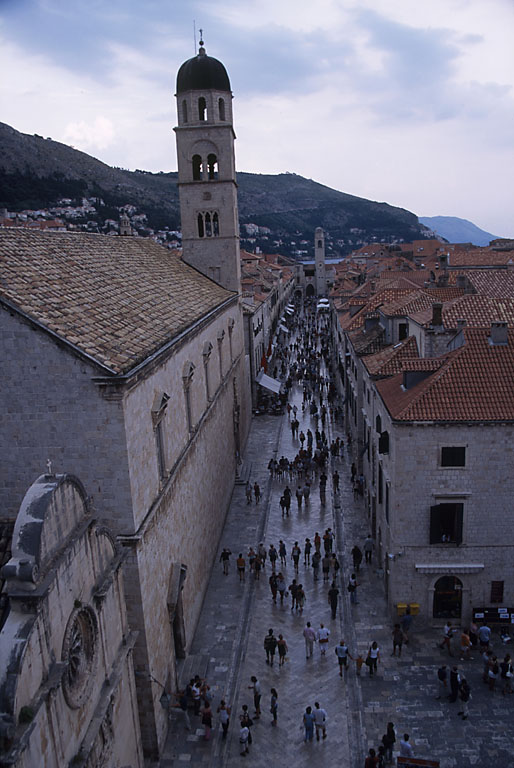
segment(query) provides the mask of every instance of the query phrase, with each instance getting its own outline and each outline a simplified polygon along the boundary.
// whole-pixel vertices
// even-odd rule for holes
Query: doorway
[[[433,615],[434,618],[451,618],[459,619],[461,616],[462,602],[462,591],[463,585],[459,578],[449,575],[438,579],[434,586]]]

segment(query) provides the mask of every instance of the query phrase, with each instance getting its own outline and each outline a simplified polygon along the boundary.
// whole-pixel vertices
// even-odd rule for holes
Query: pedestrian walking
[[[287,504],[286,499],[284,495],[282,495],[279,500],[279,504],[281,508],[282,517],[283,519],[286,513]]]
[[[261,496],[261,492],[260,487],[257,482],[255,482],[253,488],[255,499],[255,503],[258,504],[260,500]]]
[[[314,728],[314,716],[312,712],[312,707],[308,706],[303,716],[303,723],[305,731],[304,741],[309,742],[313,740]]]
[[[288,590],[290,595],[291,595],[291,610],[294,610],[296,606],[296,601],[298,585],[297,584],[296,579],[293,579],[292,583],[288,586]]]
[[[291,559],[293,560],[295,573],[298,573],[299,565],[299,561],[301,554],[301,550],[298,544],[298,541],[295,541],[291,551]]]
[[[358,603],[357,596],[357,588],[359,585],[356,580],[355,573],[352,573],[348,583],[347,589],[350,594],[350,599],[351,603],[356,604]]]
[[[468,717],[468,712],[469,702],[471,694],[470,691],[470,687],[466,679],[464,676],[461,680],[459,687],[459,696],[461,704],[461,709],[457,714],[465,721]]]
[[[172,704],[171,706],[181,711],[183,714],[184,723],[187,730],[190,731],[191,729],[191,725],[189,716],[188,711],[188,699],[185,689],[172,694],[172,696],[176,698],[176,703]]]
[[[365,539],[363,547],[364,551],[365,559],[366,564],[372,564],[373,541],[369,533],[366,539]]]
[[[275,604],[276,604],[277,592],[278,592],[277,581],[277,575],[273,572],[272,572],[269,578],[269,584],[272,595],[272,599]]]
[[[231,554],[232,554],[230,550],[226,548],[224,548],[220,556],[220,562],[222,562],[223,571],[224,575],[227,575],[229,570],[229,561]]]
[[[307,623],[303,631],[303,635],[305,640],[306,656],[307,659],[311,658],[313,654],[313,646],[316,639],[316,633],[312,627],[310,622]]]
[[[503,683],[502,688],[502,695],[513,693],[512,684],[512,679],[514,670],[511,659],[510,654],[506,654],[503,661],[500,665],[501,678]]]
[[[411,614],[411,609],[409,605],[407,605],[404,615],[401,617],[400,622],[401,627],[404,637],[405,644],[409,644],[409,633],[411,629],[413,618]]]
[[[339,492],[339,488],[340,480],[338,471],[336,470],[333,474],[333,483],[334,493],[338,493]]]
[[[239,737],[240,748],[240,752],[241,756],[246,756],[249,752],[249,748],[248,741],[250,733],[248,726],[243,725],[242,721],[241,721]]]
[[[322,559],[322,565],[323,581],[324,583],[329,581],[329,575],[331,560],[330,556],[327,552]]]
[[[303,489],[301,485],[300,484],[296,490],[296,496],[298,508],[300,510],[302,506],[303,496]]]
[[[250,716],[248,710],[248,705],[244,704],[242,707],[242,713],[240,716],[240,721],[242,726],[248,728],[248,737],[247,742],[248,746],[253,743],[253,739],[251,729],[253,725],[253,721]]]
[[[202,724],[204,727],[204,740],[210,740],[212,725],[212,712],[211,705],[209,701],[204,701],[204,705],[201,710],[202,720]]]
[[[343,678],[343,667],[346,671],[348,668],[348,657],[352,658],[349,653],[349,649],[342,638],[339,643],[335,648],[335,653],[337,657],[339,668],[339,676]]]
[[[299,584],[297,589],[296,598],[296,608],[299,613],[302,614],[304,608],[306,597],[304,589],[302,584]]]
[[[280,571],[277,577],[277,587],[280,597],[280,603],[282,606],[287,589],[285,580],[282,573]]]
[[[394,724],[392,721],[387,724],[386,734],[383,735],[382,739],[382,743],[385,749],[385,758],[388,763],[392,763],[393,759],[393,753],[394,745],[396,741],[396,736]]]
[[[457,701],[459,689],[460,681],[460,676],[457,665],[453,665],[450,674],[450,688],[451,692],[449,698],[450,703],[454,703]]]
[[[285,543],[281,540],[279,540],[279,553],[281,564],[281,565],[286,566],[286,564],[287,552]]]
[[[398,657],[401,657],[401,653],[404,636],[399,623],[396,623],[392,632],[393,646],[393,652],[390,656],[396,656],[396,650],[398,647]]]
[[[222,727],[222,738],[226,739],[228,732],[229,725],[230,721],[230,715],[231,711],[229,707],[224,700],[221,700],[219,705],[217,709],[218,714],[220,723]]]
[[[368,654],[366,659],[366,663],[369,668],[369,676],[373,676],[374,673],[378,673],[378,664],[380,660],[380,650],[377,642],[373,641],[368,650]]]
[[[270,693],[271,693],[270,706],[270,711],[272,715],[272,720],[271,725],[276,727],[277,723],[278,703],[278,694],[275,688],[271,688]]]
[[[316,550],[313,555],[312,558],[313,575],[314,581],[318,580],[319,576],[319,569],[321,561],[321,556],[320,552]]]
[[[276,561],[278,558],[278,554],[276,549],[274,545],[272,544],[271,544],[268,551],[268,557],[269,557],[273,572],[275,569],[275,565]]]
[[[325,627],[321,622],[320,627],[317,631],[316,638],[319,644],[320,650],[320,655],[324,656],[326,653],[326,649],[328,645],[330,633],[329,629]]]
[[[491,630],[487,624],[483,624],[478,630],[478,637],[480,648],[483,650],[488,650],[489,646],[491,634]]]
[[[246,563],[245,559],[242,554],[243,553],[239,553],[239,555],[236,561],[237,570],[238,570],[239,578],[240,582],[245,580],[245,569]]]
[[[320,739],[320,732],[324,740],[327,735],[326,729],[327,715],[326,711],[322,708],[320,706],[319,702],[316,701],[314,706],[315,706],[313,714],[314,714],[314,720],[316,732],[316,740],[319,741]]]
[[[305,539],[304,550],[304,565],[310,565],[310,555],[312,547],[311,540],[308,538]]]
[[[270,628],[268,633],[265,637],[264,642],[264,649],[266,653],[266,663],[272,666],[273,664],[275,651],[277,646],[277,639],[274,637],[272,628]]]
[[[249,481],[247,481],[245,491],[247,503],[247,505],[251,504],[252,500],[252,487]]]
[[[437,646],[441,649],[447,648],[450,656],[454,656],[453,655],[451,647],[451,642],[453,634],[453,629],[450,621],[447,622],[443,630],[443,638],[442,642]]]
[[[315,532],[314,541],[315,551],[319,553],[320,553],[321,549],[321,538],[318,532],[317,531]]]
[[[359,571],[363,556],[361,549],[355,544],[351,551],[353,565],[355,572]]]
[[[447,696],[448,682],[448,676],[447,667],[444,663],[437,671],[438,689],[438,694],[435,699],[440,699]]]
[[[328,592],[328,602],[330,606],[332,619],[336,618],[338,602],[339,591],[336,586],[335,582],[332,582],[331,587]]]
[[[471,650],[471,641],[467,630],[462,630],[461,634],[460,643],[460,661],[469,660],[473,660],[470,654]]]
[[[489,690],[494,693],[496,681],[498,677],[500,670],[499,663],[498,665],[497,656],[493,655],[490,661],[488,673],[488,680]]]
[[[253,695],[255,716],[258,720],[261,714],[260,706],[261,696],[261,686],[259,681],[256,676],[251,676],[251,685],[247,687],[253,690]]]
[[[279,666],[283,666],[286,660],[288,649],[286,641],[282,634],[279,634],[277,643],[277,647],[279,660]]]

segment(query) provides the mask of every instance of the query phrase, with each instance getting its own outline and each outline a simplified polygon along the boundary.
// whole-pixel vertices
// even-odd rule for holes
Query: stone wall
[[[14,519],[27,489],[38,475],[45,471],[48,458],[52,461],[52,471],[72,473],[81,478],[99,510],[117,530],[122,529],[123,521],[131,507],[127,456],[122,403],[103,400],[91,378],[98,372],[93,366],[73,355],[65,345],[60,346],[46,334],[4,309],[0,309],[0,333],[2,353],[2,411],[0,415],[2,436],[0,452],[0,508],[2,517]]]

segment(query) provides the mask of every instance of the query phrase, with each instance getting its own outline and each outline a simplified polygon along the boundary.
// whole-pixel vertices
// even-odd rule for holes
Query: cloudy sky
[[[463,217],[498,236],[514,236],[514,87],[514,0],[213,0],[0,0],[0,97],[2,121],[23,132],[41,134],[74,146],[112,165],[150,170],[176,170],[173,127],[176,123],[174,92],[176,71],[182,62],[194,54],[194,27],[203,29],[207,53],[225,62],[234,94],[238,170],[265,173],[294,172],[348,193],[405,207],[419,215],[450,215]]]

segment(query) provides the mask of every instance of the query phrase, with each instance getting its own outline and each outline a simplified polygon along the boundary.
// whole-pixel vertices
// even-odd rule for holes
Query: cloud
[[[103,150],[110,146],[113,142],[115,138],[115,130],[113,124],[108,118],[101,116],[97,116],[92,122],[88,123],[84,121],[68,123],[64,128],[63,141],[74,146],[79,146],[85,150],[93,148]]]

